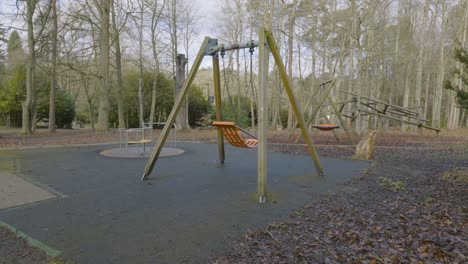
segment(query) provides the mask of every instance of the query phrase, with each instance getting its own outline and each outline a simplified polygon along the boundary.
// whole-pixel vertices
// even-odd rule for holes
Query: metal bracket
[[[215,55],[216,52],[212,52],[218,47],[218,39],[210,38],[209,37],[208,43],[204,51],[203,55],[206,56],[210,55]]]

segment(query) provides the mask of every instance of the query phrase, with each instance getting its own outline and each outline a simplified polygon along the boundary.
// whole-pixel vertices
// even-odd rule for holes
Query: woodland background
[[[306,102],[320,89],[318,84],[332,78],[338,78],[332,94],[339,102],[349,100],[342,91],[353,92],[419,111],[432,127],[454,129],[467,126],[468,120],[467,110],[460,106],[455,99],[456,92],[443,88],[447,80],[467,92],[466,84],[460,76],[452,73],[466,70],[462,64],[454,59],[454,49],[467,48],[468,18],[468,2],[463,0],[289,0],[223,0],[219,12],[206,14],[190,0],[75,0],[3,0],[14,12],[0,10],[0,126],[22,127],[22,134],[32,134],[39,125],[48,125],[50,131],[73,126],[90,126],[93,130],[106,131],[113,127],[139,127],[142,122],[165,121],[173,105],[177,54],[182,53],[188,57],[187,74],[200,45],[200,16],[213,16],[211,37],[219,38],[220,43],[242,43],[257,38],[257,27],[263,26],[272,31],[278,43],[297,97],[306,117],[312,112],[313,105],[306,107]],[[246,127],[255,127],[257,51],[251,55],[247,49],[227,53],[222,59],[222,89],[224,117]],[[200,71],[188,97],[184,120],[178,127],[182,129],[199,125],[200,118],[212,113],[213,80],[210,64],[206,63]],[[294,127],[294,115],[289,107],[275,66],[270,63],[269,117],[272,128]],[[378,122],[371,116],[355,122],[357,132],[378,126]],[[397,122],[385,121],[385,128],[410,129]],[[323,107],[317,120],[326,115],[333,117],[329,108]]]

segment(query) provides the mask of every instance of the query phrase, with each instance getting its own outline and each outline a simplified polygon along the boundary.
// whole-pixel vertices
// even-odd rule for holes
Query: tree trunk
[[[423,111],[421,101],[422,90],[423,82],[422,84],[423,73],[424,51],[425,35],[428,16],[429,6],[430,0],[425,1],[424,9],[423,20],[419,37],[419,44],[418,46],[419,50],[417,67],[416,72],[416,79],[415,102],[415,106],[417,109],[419,115],[419,119],[423,117]],[[422,127],[418,127],[418,133],[421,134],[422,132]]]
[[[149,121],[147,122],[154,122],[155,110],[156,106],[157,92],[158,79],[159,73],[159,62],[157,57],[155,58],[156,62],[156,69],[153,77],[152,92],[151,105]]]
[[[410,81],[410,75],[411,65],[408,63],[406,67],[405,76],[404,94],[403,101],[403,106],[404,108],[408,108],[409,107],[410,91],[410,86],[411,88]],[[401,129],[404,133],[405,132],[408,130],[408,125],[404,124],[402,124]],[[407,120],[407,118],[402,118],[405,120]]]
[[[142,52],[143,46],[143,13],[144,9],[143,2],[140,2],[140,22],[138,30],[139,34],[139,77],[138,88],[139,110],[139,122],[141,127],[143,127],[144,119],[144,108],[143,101],[144,103],[143,94],[143,50]]]
[[[185,81],[185,65],[187,62],[186,58],[184,54],[180,54],[177,56],[176,67],[177,65],[176,77],[176,81],[175,98],[178,96],[181,89]],[[181,107],[178,114],[176,118],[176,129],[179,130],[187,129],[188,127],[187,125],[186,127],[187,121],[187,114],[185,101],[186,99],[185,98],[181,105]]]
[[[117,95],[118,117],[118,128],[126,128],[125,119],[125,115],[123,95],[123,88],[122,65],[121,53],[120,40],[120,32],[116,23],[115,2],[115,0],[111,0],[112,24],[113,31],[115,35],[114,37],[115,39],[115,57],[116,63],[117,85]]]
[[[26,71],[26,98],[22,105],[22,134],[28,135],[32,134],[32,124],[33,106],[35,102],[34,76],[35,66],[35,45],[34,32],[33,17],[36,1],[34,0],[27,0],[27,11],[26,19],[27,27],[28,47],[28,51]]]
[[[297,0],[294,0],[292,4],[292,9],[289,15],[288,28],[288,53],[287,64],[288,78],[290,79],[290,83],[293,84],[292,68],[293,60],[293,50],[294,44],[293,46],[294,36],[294,30],[296,15],[296,6]],[[291,129],[294,123],[295,117],[291,104],[288,104],[288,113],[287,130]]]
[[[52,37],[51,72],[50,88],[49,109],[49,132],[55,132],[55,101],[56,88],[57,78],[56,74],[57,60],[57,36],[58,32],[57,17],[57,9],[56,5],[58,0],[51,0],[52,10],[52,24],[53,22]]]
[[[109,127],[109,113],[110,109],[109,92],[109,28],[109,24],[110,0],[101,0],[100,5],[98,8],[100,13],[100,37],[99,41],[100,51],[100,74],[101,84],[99,88],[99,100],[98,123],[98,127],[99,131],[108,131]]]
[[[445,58],[444,49],[446,21],[446,5],[444,1],[441,1],[442,7],[442,17],[440,51],[438,67],[438,71],[435,89],[432,116],[432,126],[439,128],[441,127],[441,111],[443,92],[444,89],[443,86],[445,71]]]
[[[356,148],[355,154],[353,158],[357,159],[366,160],[371,160],[373,156],[375,140],[376,140],[376,131],[372,130],[368,130],[368,131],[361,141],[359,143]]]
[[[152,52],[155,65],[155,70],[153,78],[152,90],[151,105],[149,122],[155,122],[155,113],[156,109],[157,91],[159,74],[160,68],[157,47],[157,26],[160,20],[162,11],[163,11],[165,2],[162,7],[158,11],[158,1],[154,1],[151,19],[151,40]]]

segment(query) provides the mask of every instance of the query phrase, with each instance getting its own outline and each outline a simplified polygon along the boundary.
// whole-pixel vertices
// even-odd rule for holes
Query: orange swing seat
[[[323,131],[330,131],[334,129],[341,127],[335,124],[313,124],[312,127],[315,128],[316,128]]]
[[[242,129],[240,127],[236,126],[234,122],[226,121],[215,121],[211,124],[222,132],[225,138],[232,146],[246,148],[256,148],[258,144],[258,139],[248,133]],[[254,138],[248,139],[244,139],[240,136],[239,131],[241,131],[253,137]]]

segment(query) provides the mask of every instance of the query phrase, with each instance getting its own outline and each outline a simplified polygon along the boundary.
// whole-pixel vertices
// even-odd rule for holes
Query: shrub
[[[235,122],[239,126],[245,128],[251,126],[251,122],[250,100],[246,97],[231,96],[231,99],[227,98],[222,101],[222,114],[223,120],[227,121],[231,121]],[[234,109],[232,108],[234,103]],[[240,101],[240,106],[239,104]]]
[[[56,98],[55,102],[56,110],[55,117],[56,115],[56,128],[71,128],[71,124],[75,117],[75,108],[73,99],[68,92],[57,88],[56,94]],[[37,120],[48,120],[49,116],[49,102],[47,97],[43,97],[42,100],[38,101],[37,116]]]
[[[199,126],[198,121],[205,115],[209,112],[210,105],[206,97],[198,86],[192,86],[190,90],[188,102],[188,113],[189,125],[192,127]]]

